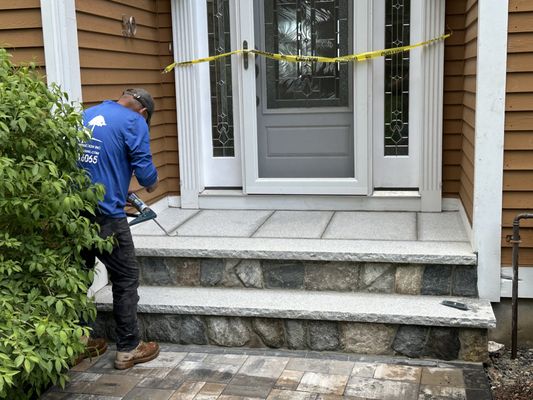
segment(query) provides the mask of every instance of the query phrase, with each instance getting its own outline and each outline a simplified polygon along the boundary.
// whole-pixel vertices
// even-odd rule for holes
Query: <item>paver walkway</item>
[[[291,400],[375,399],[386,400],[443,400],[447,399],[476,400],[490,400],[491,396],[486,376],[480,364],[447,362],[428,360],[412,360],[398,357],[364,356],[303,351],[285,351],[250,349],[226,349],[218,347],[199,346],[162,345],[162,352],[156,360],[125,371],[113,370],[113,358],[115,353],[112,348],[99,359],[86,360],[71,371],[71,381],[64,390],[53,388],[41,399],[98,400],[129,400],[133,399],[152,400],[242,400],[246,399]]]

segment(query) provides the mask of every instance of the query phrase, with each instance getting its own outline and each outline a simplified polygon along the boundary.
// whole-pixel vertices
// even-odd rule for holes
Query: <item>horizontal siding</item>
[[[516,214],[524,212],[533,212],[533,1],[511,0],[509,4],[509,22],[507,72],[505,133],[504,152],[502,236],[502,265],[507,266],[511,265],[511,245],[505,240],[507,235],[511,234],[512,222]],[[522,221],[521,237],[520,264],[527,266],[533,266],[533,221]]]
[[[468,217],[472,221],[473,201],[474,159],[476,75],[477,31],[477,1],[468,0],[446,1],[446,24],[453,32],[452,37],[447,40],[445,46],[444,91],[443,152],[443,197],[459,197],[464,206]]]
[[[465,11],[466,0],[458,1],[446,1],[446,25],[455,33],[445,41],[444,82],[443,129],[443,184],[442,189],[444,197],[457,197],[460,191],[461,169],[462,129],[462,111],[464,78],[463,73],[465,65],[464,61]]]
[[[475,160],[475,118],[476,84],[477,44],[477,19],[478,15],[477,6],[477,0],[467,0],[465,6],[465,22],[464,61],[465,65],[463,70],[464,82],[463,88],[464,92],[463,100],[462,129],[462,134],[463,138],[461,150],[461,174],[459,194],[469,220],[472,221],[473,215],[474,170]]]
[[[0,0],[0,46],[6,48],[12,56],[12,61],[17,64],[22,64],[32,62],[41,67],[45,65],[40,4],[40,0],[21,0],[17,1],[5,0]]]
[[[165,196],[179,194],[179,176],[174,75],[161,73],[164,67],[172,62],[171,46],[172,40],[171,27],[170,0],[76,0],[76,10],[83,99],[85,107],[94,105],[106,99],[117,100],[124,89],[131,87],[143,87],[151,93],[156,103],[156,111],[152,119],[150,134],[153,157],[160,179],[160,185],[156,191],[149,194],[133,180],[131,189],[136,191],[145,201],[152,202]],[[135,38],[125,38],[122,34],[122,15],[136,17],[137,31]]]

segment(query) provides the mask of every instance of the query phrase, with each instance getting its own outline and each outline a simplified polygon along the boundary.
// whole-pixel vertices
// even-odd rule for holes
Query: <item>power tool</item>
[[[129,193],[127,199],[130,204],[139,212],[138,214],[126,213],[127,217],[135,217],[129,224],[131,226],[150,220],[154,219],[154,220],[159,226],[159,224],[155,219],[158,215],[150,208],[134,193]]]

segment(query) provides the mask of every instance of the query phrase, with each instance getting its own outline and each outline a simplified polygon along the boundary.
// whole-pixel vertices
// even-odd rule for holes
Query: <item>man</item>
[[[105,188],[104,200],[99,203],[94,221],[100,225],[100,235],[103,239],[114,235],[116,245],[111,253],[100,253],[95,250],[88,251],[83,254],[87,268],[93,268],[97,256],[106,267],[112,284],[113,298],[113,315],[116,323],[117,351],[114,366],[118,369],[130,368],[135,364],[150,361],[158,356],[159,350],[157,343],[140,341],[137,317],[139,271],[134,252],[134,245],[124,209],[133,172],[139,183],[151,192],[156,189],[158,182],[157,172],[152,160],[149,143],[149,126],[151,117],[154,111],[154,102],[151,95],[144,89],[137,88],[125,90],[117,102],[107,101],[84,111],[83,124],[93,131],[92,139],[84,144],[84,153],[80,158],[80,164],[89,174],[93,183],[101,183]],[[89,339],[87,345],[89,352],[102,354],[107,348],[104,339]]]

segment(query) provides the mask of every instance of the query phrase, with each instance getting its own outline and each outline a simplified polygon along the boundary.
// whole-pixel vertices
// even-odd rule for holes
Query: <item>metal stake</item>
[[[513,271],[512,292],[512,321],[511,344],[511,359],[516,359],[517,353],[517,342],[518,320],[518,293],[519,271],[519,246],[521,241],[520,238],[520,219],[533,219],[533,214],[518,214],[513,221],[513,231],[512,236],[507,236],[507,241],[512,244],[512,267]]]

